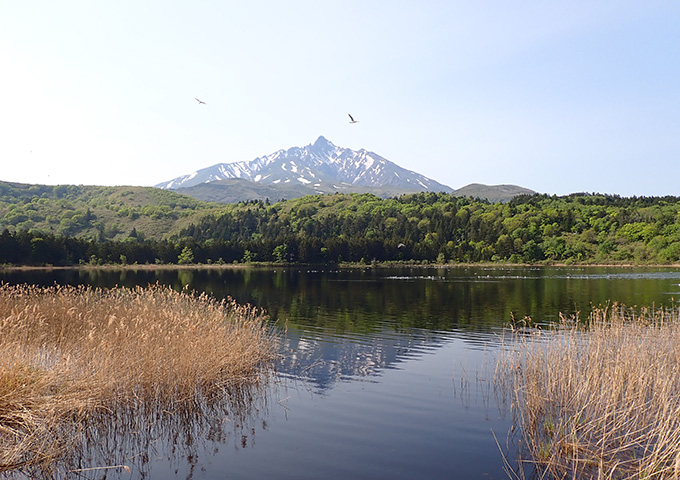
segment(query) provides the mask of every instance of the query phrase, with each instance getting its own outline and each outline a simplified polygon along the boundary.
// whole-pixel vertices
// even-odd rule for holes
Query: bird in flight
[[[194,99],[200,104],[205,104],[207,103],[197,98]]]
[[[358,123],[358,121],[354,120],[354,119],[351,114],[348,114],[349,118],[350,118],[350,122],[348,123]]]

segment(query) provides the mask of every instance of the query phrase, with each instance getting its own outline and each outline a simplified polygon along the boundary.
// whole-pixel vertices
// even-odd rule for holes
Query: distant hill
[[[526,194],[531,195],[538,193],[526,188],[514,185],[486,185],[477,183],[473,183],[453,191],[451,195],[462,197],[470,197],[484,199],[494,203],[501,202],[506,202],[518,195]]]
[[[223,207],[200,201],[185,195],[155,188],[130,186],[114,187],[71,185],[33,185],[0,181],[0,231],[7,229],[14,231],[37,231],[102,240],[136,238],[158,239],[164,238],[197,221],[203,216]]]
[[[420,190],[410,191],[397,187],[388,186],[378,187],[355,186],[346,184],[336,185],[332,188],[319,188],[313,189],[305,185],[295,184],[272,185],[262,184],[242,179],[225,179],[196,185],[189,187],[175,189],[177,193],[185,194],[198,200],[230,204],[242,201],[257,200],[276,202],[282,199],[293,199],[320,193],[370,193],[382,198],[390,198],[409,193],[415,193]],[[474,183],[450,192],[453,196],[460,196],[486,199],[492,202],[505,202],[517,195],[536,193],[529,189],[513,185],[498,185],[492,186]]]
[[[272,203],[284,199],[294,199],[309,195],[343,193],[347,194],[354,193],[370,193],[382,198],[394,197],[407,193],[415,193],[421,190],[406,190],[402,188],[390,186],[375,187],[359,186],[345,184],[325,185],[314,188],[298,184],[282,184],[274,185],[262,184],[242,179],[225,179],[174,190],[178,193],[190,196],[199,200],[223,203],[237,203],[241,201],[258,200],[264,200],[269,199]]]

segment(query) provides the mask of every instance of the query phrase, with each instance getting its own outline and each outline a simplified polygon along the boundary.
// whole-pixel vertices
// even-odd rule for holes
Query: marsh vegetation
[[[629,309],[617,304],[593,310],[586,322],[579,322],[577,318],[563,318],[555,328],[544,329],[530,328],[515,329],[514,339],[501,357],[497,379],[505,393],[510,393],[520,443],[520,462],[534,466],[539,474],[537,478],[620,479],[660,479],[680,477],[680,351],[680,309]],[[524,478],[523,472],[513,472],[513,477]]]
[[[196,295],[159,286],[101,289],[86,287],[45,287],[0,285],[0,472],[21,470],[31,476],[58,476],[66,472],[108,467],[127,468],[131,463],[142,465],[148,460],[150,444],[170,444],[172,449],[192,447],[199,432],[215,437],[225,436],[223,419],[237,417],[247,411],[253,395],[260,386],[265,384],[277,353],[277,340],[260,311],[227,300],[219,302],[205,295]]]

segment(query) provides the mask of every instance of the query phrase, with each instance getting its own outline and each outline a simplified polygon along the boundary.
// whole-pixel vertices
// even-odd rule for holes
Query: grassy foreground
[[[585,324],[563,318],[559,328],[547,330],[516,331],[511,348],[506,350],[500,362],[497,379],[512,396],[513,413],[519,428],[522,460],[536,466],[537,478],[578,479],[680,479],[680,311],[660,309],[635,311],[615,305],[594,311]],[[511,472],[512,476],[523,479],[524,473]]]
[[[83,446],[99,428],[111,439],[111,429],[132,429],[137,435],[140,429],[157,427],[158,421],[189,421],[196,410],[209,411],[212,399],[223,398],[240,388],[260,384],[276,356],[277,342],[260,311],[228,302],[217,302],[204,295],[195,296],[159,286],[132,289],[120,288],[105,290],[86,287],[42,287],[0,285],[0,472],[21,468],[49,469],[63,458],[88,448]]]

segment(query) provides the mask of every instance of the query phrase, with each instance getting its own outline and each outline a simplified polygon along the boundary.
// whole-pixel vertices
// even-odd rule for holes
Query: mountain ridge
[[[293,184],[302,184],[310,187],[313,193],[327,193],[338,190],[342,185],[349,185],[365,187],[380,187],[389,186],[401,188],[404,193],[419,191],[452,192],[452,188],[418,173],[404,168],[367,149],[353,150],[335,145],[323,136],[319,136],[315,142],[304,147],[293,147],[247,161],[228,163],[219,163],[173,179],[156,184],[156,188],[176,190],[216,181],[239,178],[264,185]]]
[[[382,198],[389,198],[411,193],[417,193],[418,191],[405,191],[391,186],[379,187],[365,187],[349,185],[344,185],[325,191],[313,190],[305,185],[286,185],[282,186],[262,185],[242,179],[225,179],[202,184],[174,189],[172,191],[203,201],[228,204],[237,203],[241,201],[262,200],[278,201],[284,199],[294,199],[309,195],[342,193],[346,194],[357,193],[370,193]],[[526,194],[531,195],[537,192],[526,188],[514,185],[487,185],[475,183],[447,192],[453,196],[460,196],[484,199],[493,203],[500,202],[506,202],[518,195]]]

